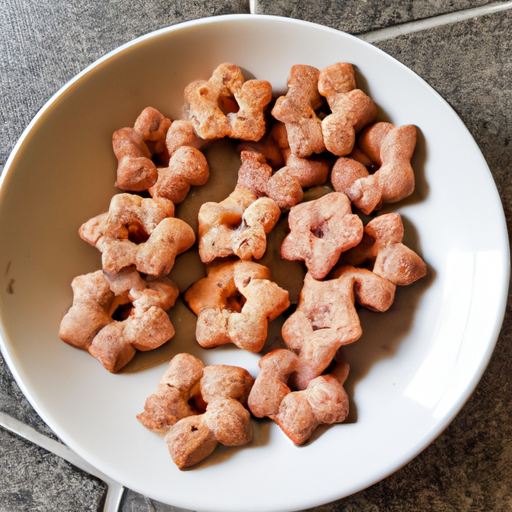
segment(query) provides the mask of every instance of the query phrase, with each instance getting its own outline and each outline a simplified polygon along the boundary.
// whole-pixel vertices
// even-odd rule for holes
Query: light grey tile
[[[77,0],[44,0],[36,2],[29,0],[1,0],[0,6],[0,113],[0,164],[4,164],[12,148],[24,128],[54,92],[95,60],[124,43],[152,31],[184,21],[216,15],[249,12],[248,2],[244,0],[206,0],[202,2],[190,2],[186,0],[140,0],[136,2],[92,0],[85,2]]]

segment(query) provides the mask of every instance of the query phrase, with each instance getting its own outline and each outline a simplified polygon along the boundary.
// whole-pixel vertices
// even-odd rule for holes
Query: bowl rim
[[[13,163],[17,154],[23,146],[27,137],[47,110],[70,88],[93,70],[113,57],[143,42],[167,33],[199,26],[204,24],[251,19],[259,23],[268,19],[307,26],[315,26],[327,31],[344,34],[349,37],[356,39],[362,44],[370,46],[390,59],[396,60],[378,48],[353,35],[328,27],[307,21],[271,15],[235,14],[226,14],[182,22],[147,33],[127,42],[112,50],[90,64],[62,86],[52,95],[38,111],[24,130],[10,153],[7,159],[0,177],[0,202],[6,181],[13,170]],[[352,494],[370,486],[385,478],[407,464],[426,448],[441,434],[457,415],[473,393],[488,365],[500,333],[507,308],[507,301],[510,283],[510,250],[506,220],[504,213],[500,229],[508,250],[504,257],[504,273],[506,280],[502,288],[500,301],[501,306],[499,312],[501,321],[495,323],[491,337],[495,341],[488,344],[486,353],[480,362],[478,370],[473,376],[471,383],[459,397],[457,403],[443,421],[435,425],[434,433],[426,444],[422,441],[412,448],[408,454],[402,458],[399,465],[384,473],[376,480],[373,478],[349,494]],[[37,403],[32,399],[30,391],[26,388],[11,356],[3,329],[0,324],[0,350],[10,370],[23,393],[40,416],[50,427],[61,435],[59,427],[47,419]],[[403,68],[417,77],[435,93],[451,110],[453,114],[460,120],[455,112],[440,95],[423,79],[407,67],[400,63]],[[495,184],[496,197],[501,200]],[[489,173],[492,180],[492,174],[489,168]],[[64,432],[63,439],[67,437]],[[338,498],[331,496],[333,500]]]

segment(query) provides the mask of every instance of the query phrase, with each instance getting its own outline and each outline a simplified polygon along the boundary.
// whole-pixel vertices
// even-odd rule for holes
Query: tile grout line
[[[366,42],[373,43],[378,42],[398,37],[403,35],[470,19],[488,14],[492,14],[507,10],[512,9],[512,1],[496,2],[475,8],[471,8],[428,18],[381,29],[374,30],[366,33],[358,34],[353,34]],[[256,0],[250,0],[252,4]]]
[[[353,35],[367,42],[372,43],[394,38],[403,35],[453,23],[481,16],[488,14],[492,14],[506,10],[512,9],[512,1],[496,2],[485,5],[445,14],[380,29],[373,30],[365,33]],[[249,13],[254,15],[258,14],[257,9],[257,0],[249,0]]]

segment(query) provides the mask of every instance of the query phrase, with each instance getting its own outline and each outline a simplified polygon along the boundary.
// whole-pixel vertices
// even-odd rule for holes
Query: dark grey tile
[[[509,224],[512,218],[512,117],[512,38],[512,9],[500,13],[482,16],[472,19],[406,35],[378,43],[376,45],[415,71],[443,96],[454,109],[471,132],[489,165],[500,192]]]
[[[0,411],[8,414],[18,420],[29,425],[43,434],[54,437],[52,432],[34,410],[18,386],[13,377],[2,356],[0,354]]]
[[[62,459],[0,428],[0,498],[0,511],[5,512],[67,512],[88,511],[95,512],[100,510],[106,494],[106,486],[100,481],[77,469]]]
[[[181,508],[163,504],[134,492],[130,490],[127,490],[122,503],[120,512],[189,512],[186,510]]]
[[[314,22],[354,34],[358,34],[372,30],[458,11],[492,3],[491,0],[453,0],[449,1],[435,0],[424,1],[420,0],[393,1],[365,0],[348,0],[344,1],[320,0],[313,2],[305,2],[298,0],[255,0],[257,14],[265,14],[283,16]]]
[[[509,308],[504,327],[488,369],[472,397],[448,428],[422,453],[402,469],[379,483],[361,492],[342,500],[314,509],[314,512],[399,512],[422,511],[451,512],[506,511],[511,509],[512,495],[512,457],[510,449],[512,441],[512,427],[509,419],[512,412],[512,407],[505,390],[509,389],[512,364],[509,347],[512,340],[512,319]]]
[[[512,297],[509,293],[508,307],[500,337],[489,365],[474,394],[445,432],[421,454],[401,470],[371,488],[333,504],[317,508],[315,512],[367,511],[400,512],[426,510],[444,511],[510,510],[512,501],[512,423],[512,403],[508,398],[512,372],[512,358],[510,347],[512,340]],[[500,193],[509,229],[512,224],[512,57],[512,10],[411,34],[376,44],[382,49],[414,70],[442,95],[455,110],[469,129],[487,161]]]
[[[89,510],[94,511],[99,510],[106,493],[105,484],[76,468],[60,458],[4,429],[0,428],[0,502],[0,511],[5,512],[37,512]],[[0,410],[30,426],[49,437],[56,439],[53,433],[33,409],[14,380],[3,358],[0,355]]]

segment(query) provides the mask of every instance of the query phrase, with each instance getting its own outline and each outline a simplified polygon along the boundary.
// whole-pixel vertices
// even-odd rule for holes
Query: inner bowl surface
[[[63,88],[44,107],[24,133],[6,165],[0,192],[0,280],[0,310],[2,351],[18,383],[39,414],[65,443],[101,470],[128,487],[162,502],[195,510],[260,512],[304,509],[347,496],[391,474],[425,448],[451,421],[474,389],[487,364],[500,329],[508,285],[509,265],[508,242],[502,207],[487,165],[466,128],[444,100],[415,74],[384,53],[350,35],[313,24],[277,17],[234,15],[189,22],[152,33],[122,47],[96,62]],[[338,61],[355,64],[359,85],[378,105],[380,118],[396,125],[415,124],[421,132],[414,163],[419,183],[413,198],[386,210],[402,213],[409,244],[425,259],[430,269],[426,279],[398,291],[394,306],[384,315],[361,311],[364,336],[344,351],[352,370],[348,386],[353,411],[347,423],[319,430],[306,446],[297,449],[270,421],[254,421],[255,440],[243,449],[221,448],[196,468],[181,472],[173,465],[164,442],[135,421],[148,395],[153,393],[167,363],[163,362],[111,375],[94,358],[61,342],[57,329],[72,300],[72,277],[102,268],[99,253],[77,237],[79,225],[106,209],[113,194],[116,164],[111,145],[113,131],[132,124],[144,107],[153,106],[172,119],[183,116],[183,90],[192,79],[207,78],[218,64],[229,61],[241,66],[246,76],[270,80],[275,94],[284,93],[290,66],[299,63],[321,68]],[[203,351],[193,341],[194,315],[179,303],[171,314],[178,334],[158,355],[167,360],[180,351],[192,352],[208,364],[236,364],[257,375],[259,356],[231,348]],[[213,184],[232,179],[239,163],[221,152],[209,154],[216,174]],[[192,260],[183,259],[172,276],[184,286],[202,272]],[[221,194],[213,185],[211,198]]]

